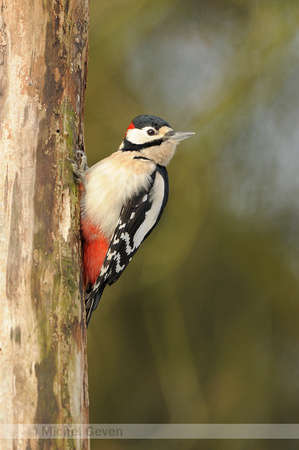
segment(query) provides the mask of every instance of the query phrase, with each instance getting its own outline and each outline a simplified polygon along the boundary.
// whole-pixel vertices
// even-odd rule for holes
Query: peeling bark
[[[0,22],[0,120],[1,124],[0,207],[0,360],[1,364],[0,391],[1,402],[0,423],[88,423],[88,406],[86,352],[86,333],[82,289],[78,191],[73,179],[72,170],[66,158],[83,146],[83,119],[88,50],[88,0],[47,0],[35,2],[28,0],[2,0]],[[19,448],[88,448],[88,442],[83,440],[64,441],[55,440],[39,441],[28,437],[28,440],[13,443]],[[14,448],[12,443],[7,442],[7,448]]]

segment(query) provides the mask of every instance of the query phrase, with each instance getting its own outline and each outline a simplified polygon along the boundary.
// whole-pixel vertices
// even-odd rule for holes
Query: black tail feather
[[[91,291],[86,293],[85,300],[86,320],[87,327],[89,323],[93,312],[97,307],[103,293],[106,284],[102,284],[96,291],[91,290]]]

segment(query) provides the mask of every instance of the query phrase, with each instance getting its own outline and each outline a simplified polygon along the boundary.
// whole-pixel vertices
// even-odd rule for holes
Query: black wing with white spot
[[[105,286],[113,284],[120,276],[136,252],[140,245],[149,235],[159,221],[168,199],[168,175],[165,167],[158,166],[153,174],[148,190],[142,189],[140,193],[129,200],[127,204],[123,207],[106,255],[100,274],[95,284],[87,295],[86,298],[87,322],[89,322],[92,312],[96,309]]]

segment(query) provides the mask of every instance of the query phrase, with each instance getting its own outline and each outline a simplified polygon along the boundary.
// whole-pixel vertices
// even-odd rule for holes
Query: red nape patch
[[[126,135],[128,131],[129,130],[135,128],[135,125],[132,123],[134,122],[132,122],[127,129],[125,136],[126,136]]]

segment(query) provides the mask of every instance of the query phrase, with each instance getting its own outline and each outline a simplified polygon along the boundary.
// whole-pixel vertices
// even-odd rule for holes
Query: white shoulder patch
[[[163,202],[164,197],[165,185],[164,180],[160,173],[157,170],[155,181],[150,194],[152,203],[151,209],[146,212],[146,217],[144,221],[141,225],[137,230],[134,236],[134,247],[138,248],[144,238],[151,229],[156,223],[158,217],[160,213]]]

